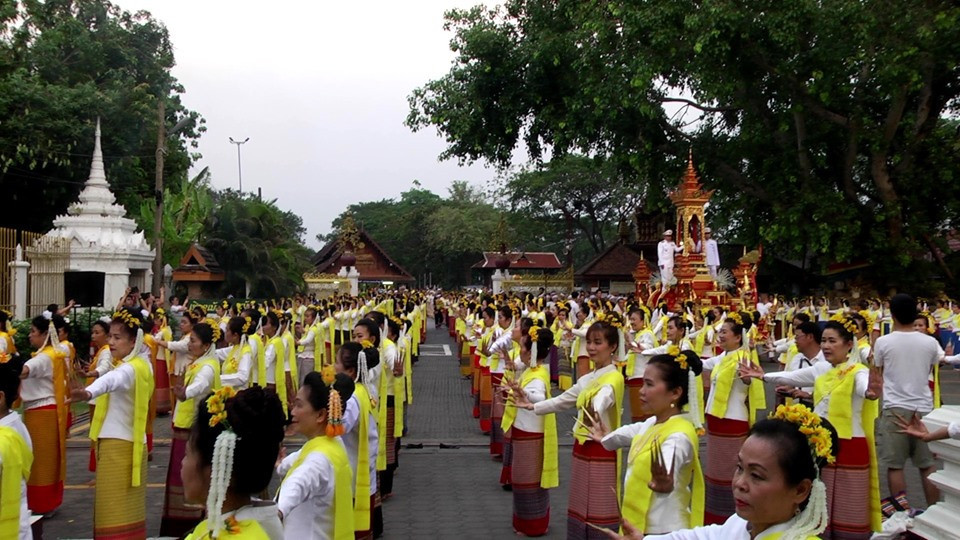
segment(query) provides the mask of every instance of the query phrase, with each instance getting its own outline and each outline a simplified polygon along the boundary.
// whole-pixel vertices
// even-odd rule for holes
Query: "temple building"
[[[361,227],[354,232],[355,237],[348,243],[339,238],[329,242],[313,257],[314,275],[326,275],[333,276],[347,273],[352,266],[359,274],[358,279],[360,283],[387,285],[400,284],[409,285],[417,281],[412,275],[387,254],[379,244]]]

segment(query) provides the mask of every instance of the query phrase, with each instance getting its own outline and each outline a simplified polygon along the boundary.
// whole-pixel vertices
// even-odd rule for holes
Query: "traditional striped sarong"
[[[498,456],[503,454],[503,450],[504,434],[501,425],[502,418],[505,407],[503,392],[498,390],[503,378],[503,373],[491,373],[491,380],[492,395],[491,418],[490,441],[490,451],[491,455]]]
[[[555,383],[559,381],[559,351],[557,345],[552,345],[550,348],[548,358],[549,358],[550,380]]]
[[[749,432],[749,423],[744,421],[719,418],[706,414],[706,460],[704,469],[705,491],[706,489],[704,524],[723,524],[735,511],[735,507],[732,489],[732,482],[735,471],[739,451]]]
[[[155,387],[153,400],[157,413],[161,415],[166,415],[170,413],[172,409],[170,377],[168,373],[167,364],[165,359],[162,355],[154,360],[154,373]]]
[[[827,490],[827,505],[830,522],[827,529],[820,537],[827,540],[869,539],[872,535],[870,520],[870,473],[868,443],[866,438],[860,437],[846,440],[840,438],[836,463],[825,467],[822,473],[822,478]]]
[[[573,370],[569,353],[569,346],[566,346],[559,348],[558,357],[559,355],[557,373],[558,371],[558,386],[561,391],[568,389],[572,386],[573,376]]]
[[[157,416],[156,404],[154,400],[151,400],[148,405],[148,414],[145,428],[146,442],[148,460],[152,460],[152,456],[154,437],[154,422]]]
[[[640,391],[643,385],[643,378],[635,378],[633,379],[627,379],[626,382],[629,399],[631,419],[634,423],[648,419],[650,415],[644,413],[640,396]]]
[[[472,376],[473,369],[472,367],[473,347],[471,347],[471,351],[469,355],[465,356],[461,353],[459,356],[460,374],[464,377]]]
[[[160,529],[160,536],[181,537],[191,530],[203,519],[204,511],[202,504],[188,505],[185,499],[181,474],[182,462],[186,452],[186,447],[189,436],[190,430],[174,427],[173,431],[170,450],[170,459],[167,472],[163,514]]]
[[[117,439],[100,439],[97,443],[97,459],[98,463],[96,479],[94,514],[94,538],[114,540],[133,539],[142,539],[146,537],[146,492],[147,462],[145,448],[141,466],[141,483],[136,488],[132,486],[133,442]]]
[[[480,413],[479,421],[481,433],[487,434],[491,431],[492,423],[491,417],[492,411],[492,381],[489,367],[480,367],[479,405]]]
[[[387,396],[387,402],[386,443],[386,458],[387,464],[386,469],[380,472],[378,485],[383,496],[388,496],[392,495],[393,478],[395,470],[399,467],[399,449],[401,442],[400,438],[394,438],[395,413],[394,396]]]
[[[450,337],[456,337],[456,333],[455,322],[456,318],[449,312],[447,314],[447,323],[448,333]]]
[[[544,453],[544,434],[523,431],[512,427],[511,432],[512,450],[514,466],[512,470],[513,502],[513,529],[527,536],[540,536],[546,534],[549,525],[550,515],[549,491],[540,487]],[[616,510],[615,495],[611,494],[614,499],[614,510]],[[613,470],[615,476],[615,456]]]
[[[382,536],[384,528],[382,505],[382,500],[380,495],[379,486],[373,498],[371,509],[372,530],[374,538],[378,538]]]
[[[501,486],[510,486],[511,484],[513,452],[512,451],[512,435],[513,429],[512,427],[504,433],[503,454],[500,481]]]
[[[591,372],[590,364],[590,360],[589,356],[579,356],[576,360],[576,380],[578,380],[589,373]]]
[[[60,449],[56,405],[50,405],[26,410],[22,418],[32,440],[34,458],[27,486],[28,508],[35,514],[47,514],[57,509],[63,502],[64,484],[62,477]]]
[[[598,443],[589,440],[584,443],[575,442],[573,450],[572,468],[567,516],[567,539],[606,539],[604,535],[586,524],[589,523],[615,531],[619,528],[620,517],[616,489],[618,482],[616,460],[616,452],[606,450]],[[514,450],[514,466],[518,468],[520,458],[517,457],[518,445]],[[516,479],[517,472],[513,474]]]

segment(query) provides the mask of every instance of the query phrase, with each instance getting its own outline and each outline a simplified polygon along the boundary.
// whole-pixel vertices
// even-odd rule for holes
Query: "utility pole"
[[[238,161],[238,172],[239,190],[242,194],[242,179],[241,156],[241,151],[240,149],[241,145],[249,141],[251,139],[248,137],[241,141],[234,140],[231,136],[229,139],[230,143],[237,145]]]
[[[165,95],[158,100],[158,124],[156,158],[155,185],[155,200],[156,204],[154,226],[154,238],[155,258],[153,264],[153,278],[150,291],[159,295],[163,276],[163,258],[162,253],[163,249],[162,228],[163,200],[163,174],[166,136],[165,121]]]

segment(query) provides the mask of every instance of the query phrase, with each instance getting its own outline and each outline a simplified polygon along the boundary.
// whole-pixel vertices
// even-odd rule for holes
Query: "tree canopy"
[[[120,203],[135,213],[142,199],[153,198],[159,100],[164,100],[167,126],[180,125],[179,131],[166,140],[165,175],[176,188],[196,156],[190,152],[204,128],[201,116],[181,105],[180,96],[184,90],[170,72],[175,60],[167,29],[147,12],[129,13],[103,0],[25,0],[0,2],[0,182],[3,186],[8,209],[0,217],[0,225],[43,232],[49,229],[53,218],[73,203],[87,178],[97,116],[102,117],[103,149],[108,179]]]
[[[396,198],[351,205],[332,222],[331,230],[338,230],[344,217],[349,213],[393,259],[416,277],[432,274],[433,282],[447,287],[472,283],[471,266],[482,258],[482,251],[499,251],[501,242],[506,249],[531,251],[540,250],[563,252],[566,231],[540,216],[497,208],[481,190],[464,182],[454,180],[444,198],[420,187],[419,182]],[[575,239],[574,253],[582,256],[577,262],[583,262],[590,254],[583,251],[582,239]],[[337,233],[317,237],[322,242],[334,240]]]
[[[509,0],[501,7],[448,11],[446,21],[456,57],[448,73],[411,93],[408,125],[416,130],[434,126],[449,144],[441,157],[508,165],[515,150],[522,146],[537,167],[575,153],[604,161],[618,173],[607,175],[611,182],[643,196],[645,207],[670,207],[664,191],[678,179],[691,147],[708,188],[717,189],[710,211],[715,228],[725,229],[726,238],[750,244],[763,243],[768,252],[795,258],[814,256],[822,267],[834,261],[872,261],[875,280],[908,285],[917,279],[916,270],[954,275],[942,238],[960,216],[960,149],[955,118],[960,87],[960,7],[951,2],[829,0],[765,1],[748,6],[716,0],[673,0],[589,2],[574,0]],[[941,261],[937,271],[927,261]]]

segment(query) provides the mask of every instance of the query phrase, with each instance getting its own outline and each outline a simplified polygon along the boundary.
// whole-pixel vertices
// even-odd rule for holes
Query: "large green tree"
[[[960,7],[949,1],[811,0],[734,3],[721,0],[675,0],[584,2],[577,0],[508,0],[503,7],[449,11],[446,19],[456,57],[448,74],[413,91],[408,125],[415,129],[435,127],[449,144],[442,157],[506,165],[521,144],[536,162],[577,152],[606,159],[623,173],[619,179],[645,185],[649,205],[668,206],[664,189],[677,181],[691,146],[709,187],[717,189],[711,209],[714,224],[726,228],[727,237],[747,243],[764,242],[768,250],[786,256],[816,255],[822,265],[839,259],[872,261],[877,281],[910,286],[940,258],[940,232],[953,227],[960,214],[960,149],[953,121],[960,84]],[[939,270],[952,279],[951,266],[941,263]]]
[[[119,201],[134,213],[144,198],[152,199],[156,156],[159,99],[164,101],[167,127],[179,124],[179,131],[165,141],[165,177],[176,180],[185,177],[194,156],[190,153],[204,127],[198,114],[185,108],[179,99],[184,90],[170,72],[174,64],[173,48],[165,27],[147,12],[129,13],[104,0],[9,0],[0,2],[0,179],[8,209],[0,215],[0,225],[39,231],[48,230],[55,215],[62,214],[75,199],[88,175],[96,117],[102,117],[103,149],[109,182]]]
[[[303,290],[303,274],[310,269],[309,257],[313,254],[301,243],[305,230],[300,217],[290,212],[279,209],[273,201],[262,201],[254,195],[230,190],[214,193],[214,207],[200,235],[200,243],[212,252],[228,274],[222,293],[243,297],[249,284],[250,297],[275,298]]]
[[[164,207],[161,224],[162,254],[163,263],[176,267],[189,246],[198,240],[213,206],[213,196],[208,168],[204,168],[191,180],[185,176],[175,183],[166,185],[163,193]],[[136,217],[138,225],[144,232],[151,245],[156,246],[154,235],[154,222],[156,207],[154,200],[148,199],[140,203],[139,213]]]

